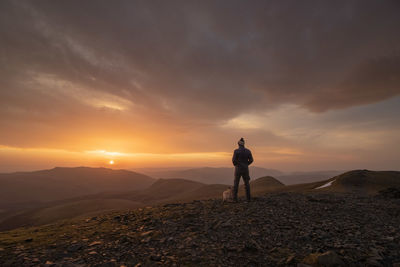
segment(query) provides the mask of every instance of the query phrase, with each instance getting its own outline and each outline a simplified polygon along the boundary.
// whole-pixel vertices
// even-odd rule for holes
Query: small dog
[[[233,200],[233,192],[232,187],[229,187],[228,189],[223,192],[223,202],[232,202]]]

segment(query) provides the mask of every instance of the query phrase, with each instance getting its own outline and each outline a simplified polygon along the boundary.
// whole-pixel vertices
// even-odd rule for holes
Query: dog
[[[232,202],[233,200],[233,192],[232,187],[229,187],[228,189],[223,192],[223,202]]]

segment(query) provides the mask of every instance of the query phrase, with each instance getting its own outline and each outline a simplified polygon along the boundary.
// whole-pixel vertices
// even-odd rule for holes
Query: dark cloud
[[[311,97],[311,100],[305,104],[313,111],[321,112],[330,109],[337,109],[344,108],[355,105],[369,104],[380,100],[390,98],[399,94],[400,82],[400,56],[394,55],[390,57],[383,57],[364,62],[351,71],[337,84],[332,84],[331,88],[326,88],[319,91],[319,98]]]
[[[36,82],[39,75],[51,75],[55,80],[68,81],[72,87],[115,95],[135,103],[132,111],[139,110],[144,115],[165,114],[176,120],[197,120],[208,124],[232,118],[244,112],[269,109],[284,103],[298,104],[312,111],[319,112],[377,102],[400,94],[399,65],[400,21],[399,16],[400,6],[397,1],[254,1],[250,3],[242,1],[79,1],[2,1],[0,15],[0,47],[1,103],[25,109],[64,111],[66,98],[56,99],[54,95],[43,92],[38,96],[35,88],[42,86],[51,91],[55,85],[41,85]]]

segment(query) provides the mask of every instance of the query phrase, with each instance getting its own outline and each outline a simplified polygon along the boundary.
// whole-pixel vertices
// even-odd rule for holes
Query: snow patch
[[[337,179],[333,180],[323,185],[316,188],[314,189],[319,189],[331,186],[332,184],[332,183]]]

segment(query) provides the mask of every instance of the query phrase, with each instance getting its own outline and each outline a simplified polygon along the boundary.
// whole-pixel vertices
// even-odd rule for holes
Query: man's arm
[[[248,163],[248,165],[252,164],[253,162],[253,157],[251,152],[249,149]]]
[[[232,158],[232,162],[235,167],[238,163],[237,162],[237,151],[235,150]]]

